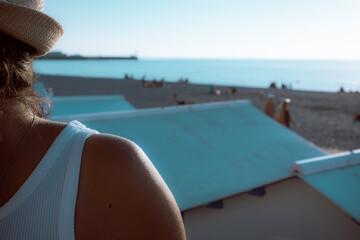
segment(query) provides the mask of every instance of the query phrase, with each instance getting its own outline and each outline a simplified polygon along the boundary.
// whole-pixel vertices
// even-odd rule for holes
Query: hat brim
[[[35,10],[11,3],[0,1],[0,31],[28,44],[34,47],[37,51],[36,56],[44,55],[49,52],[63,33],[63,29],[60,23],[59,23],[54,19],[46,14]]]

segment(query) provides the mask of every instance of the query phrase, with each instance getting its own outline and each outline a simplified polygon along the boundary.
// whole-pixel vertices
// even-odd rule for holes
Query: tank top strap
[[[16,209],[30,196],[43,180],[46,176],[51,168],[54,164],[58,157],[67,145],[67,143],[71,142],[75,135],[84,131],[88,131],[86,127],[77,121],[72,121],[64,128],[56,138],[42,159],[29,177],[11,199],[0,208],[0,221],[6,217],[10,214]]]
[[[80,169],[82,154],[85,142],[90,135],[98,132],[87,128],[77,121],[72,121],[63,129],[53,142],[47,152],[32,173],[11,199],[0,208],[0,239],[75,239],[74,224],[74,219]]]
[[[83,150],[86,140],[90,135],[99,133],[97,131],[87,128],[84,125],[77,121],[69,122],[78,132],[71,147],[66,172],[63,188],[59,211],[59,239],[62,240],[75,239],[75,226],[74,222],[75,214],[75,209],[77,196],[81,162]]]

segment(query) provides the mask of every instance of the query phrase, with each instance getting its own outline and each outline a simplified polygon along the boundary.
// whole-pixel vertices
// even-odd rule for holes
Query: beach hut
[[[189,239],[335,239],[360,239],[360,149],[356,151],[298,161],[293,164],[288,178],[247,192],[243,192],[210,204],[189,210],[184,213],[184,221]]]
[[[105,132],[122,136],[134,141],[146,152],[171,189],[182,212],[188,239],[349,239],[360,234],[358,218],[353,216],[350,211],[345,211],[310,184],[308,177],[302,174],[299,166],[303,166],[301,160],[327,156],[320,149],[268,117],[252,106],[248,100],[235,101],[127,111],[57,117],[56,120],[69,121],[77,119],[89,127]]]

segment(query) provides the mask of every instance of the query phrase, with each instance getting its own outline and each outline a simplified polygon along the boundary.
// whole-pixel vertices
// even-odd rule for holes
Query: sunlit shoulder
[[[106,134],[96,134],[89,137],[84,148],[80,177],[78,198],[76,208],[75,226],[77,239],[185,239],[183,225],[177,205],[170,191],[153,165],[142,150],[135,143],[123,138]]]

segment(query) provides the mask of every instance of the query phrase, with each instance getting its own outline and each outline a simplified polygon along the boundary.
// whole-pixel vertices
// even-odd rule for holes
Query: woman
[[[269,93],[268,96],[268,100],[264,108],[264,110],[265,114],[272,118],[275,118],[276,111],[274,101],[273,102],[275,95],[273,93]]]
[[[32,67],[34,57],[46,54],[62,34],[63,30],[60,24],[50,17],[42,13],[44,1],[16,0],[0,0],[0,207],[0,239],[185,239],[184,229],[180,213],[172,194],[148,158],[137,145],[121,137],[97,133],[75,121],[68,124],[50,121],[43,118],[49,114],[49,103],[35,92],[32,87],[36,79]]]

